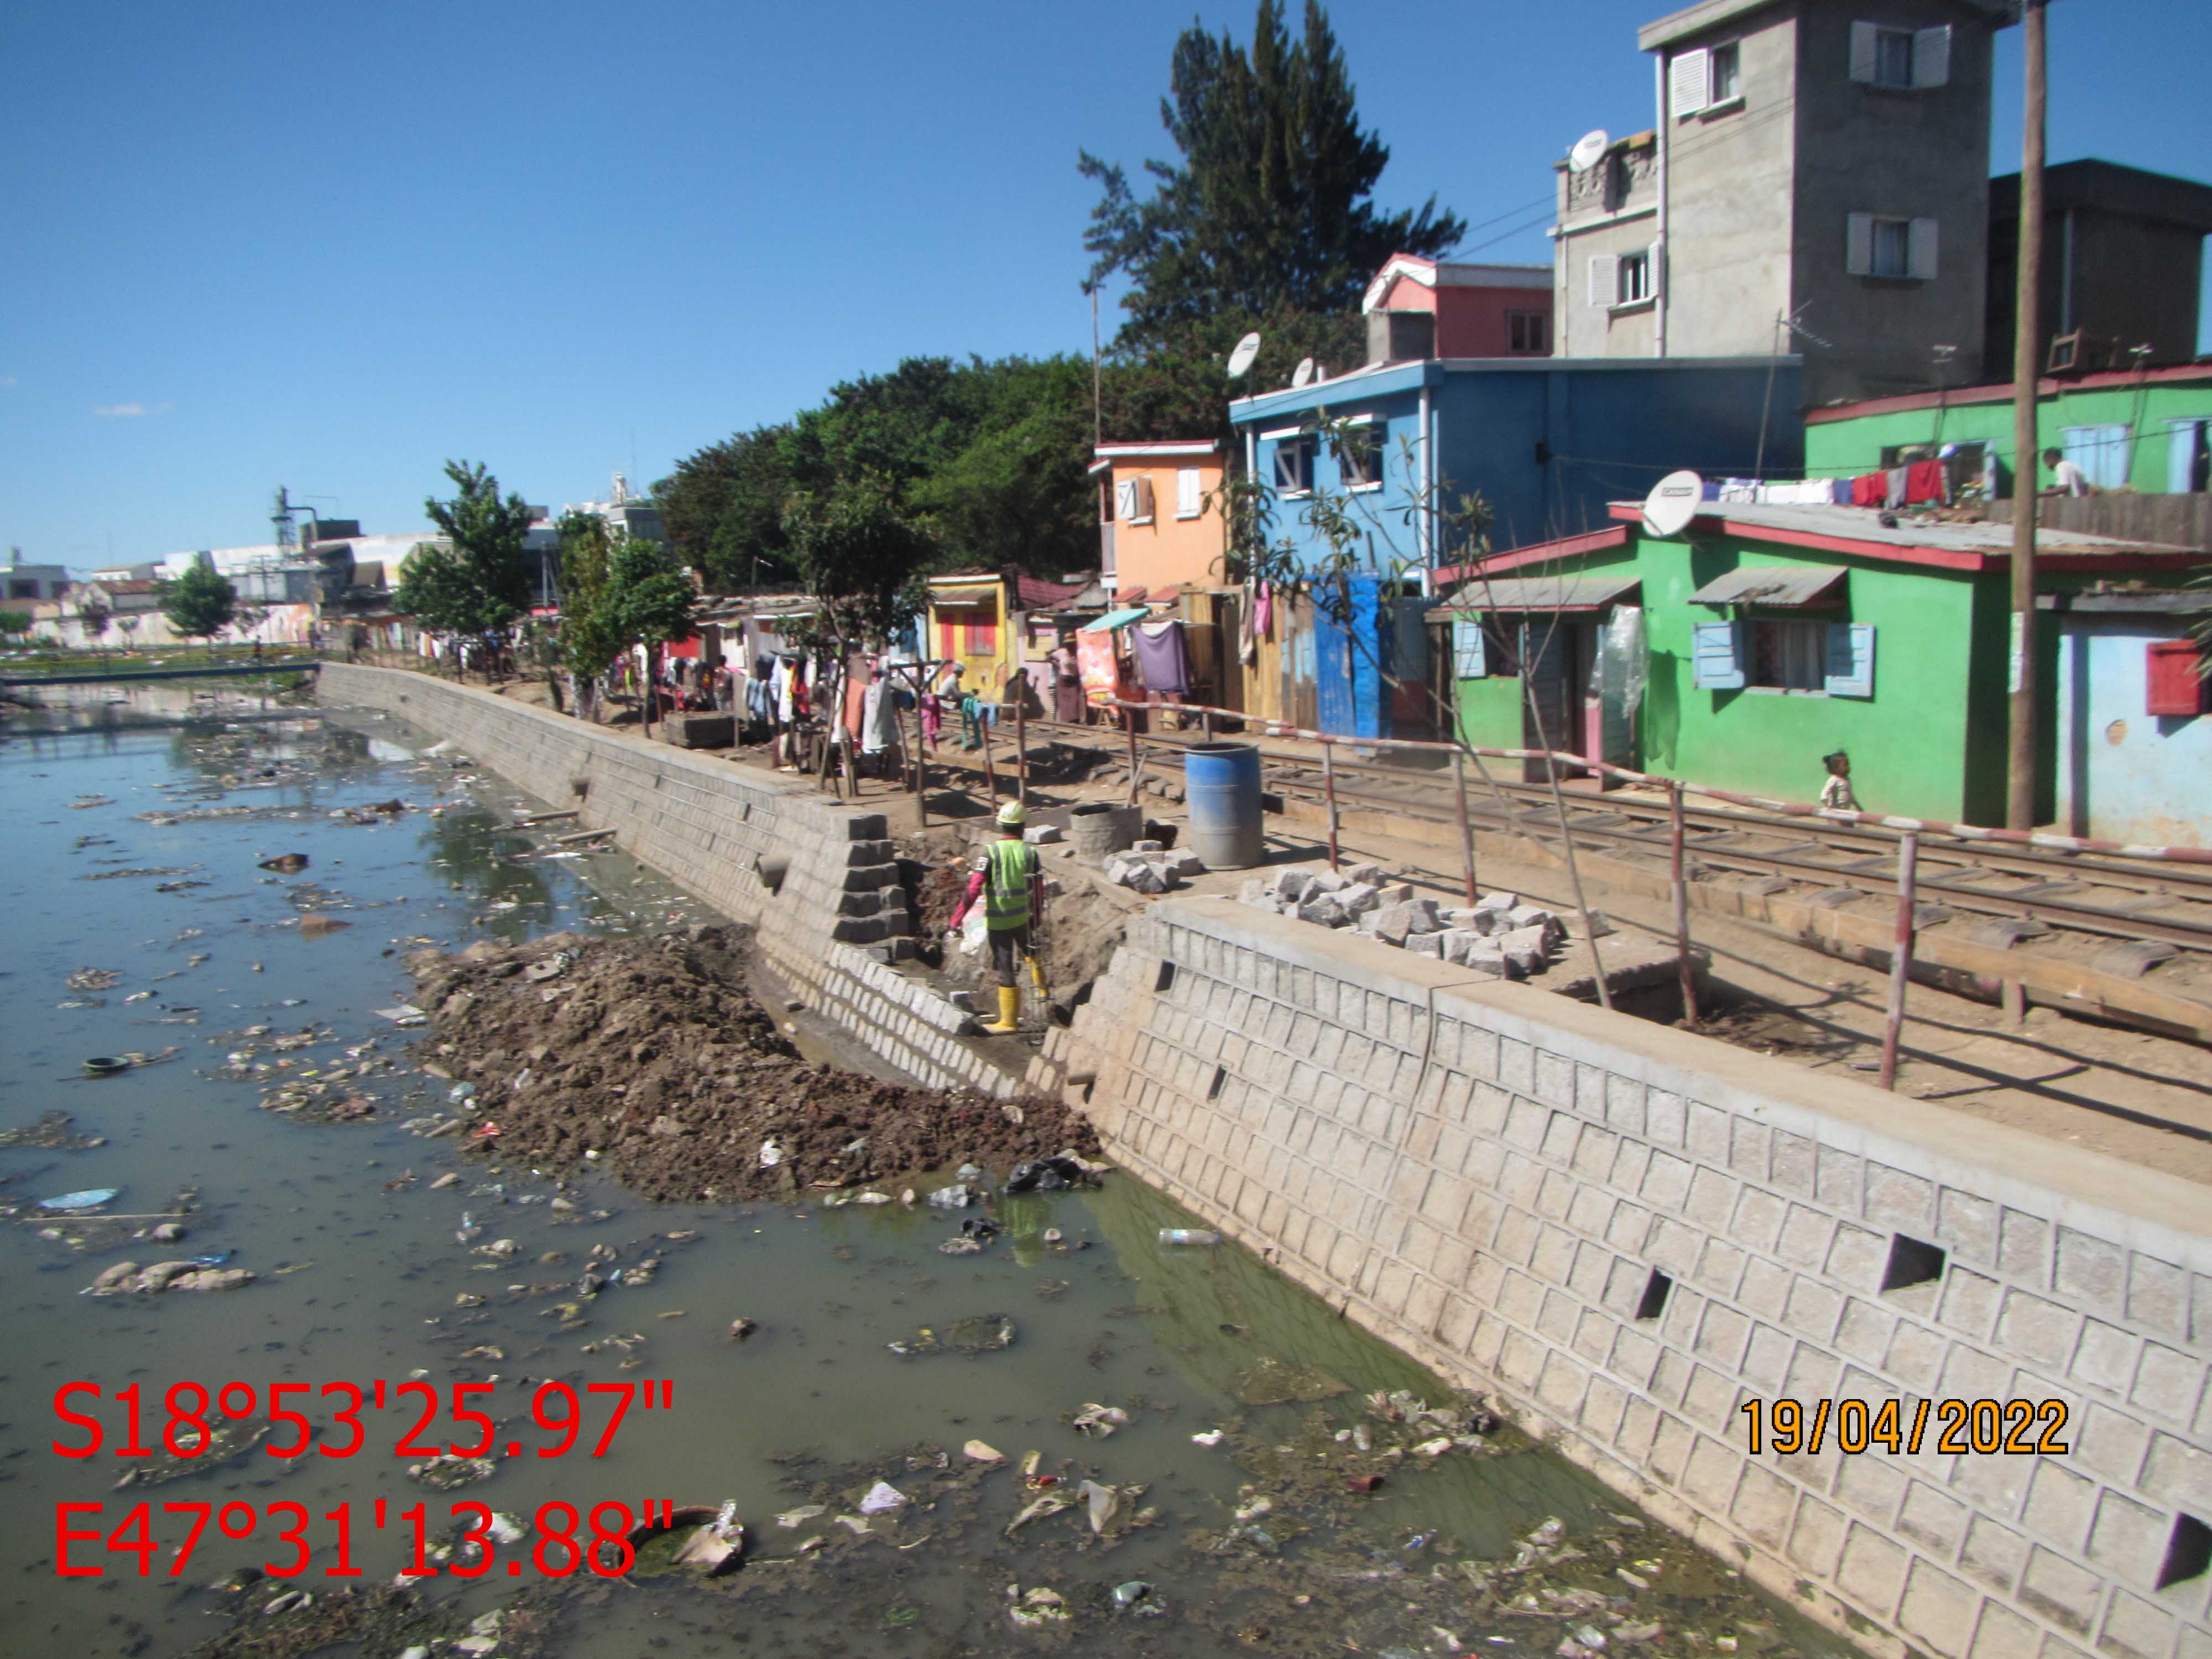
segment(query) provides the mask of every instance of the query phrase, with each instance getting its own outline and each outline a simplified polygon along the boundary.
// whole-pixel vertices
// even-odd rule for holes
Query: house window
[[[1370,425],[1357,424],[1345,427],[1336,444],[1341,483],[1346,490],[1378,488],[1381,484],[1382,463],[1380,432]]]
[[[1933,218],[1903,218],[1855,212],[1847,216],[1846,270],[1849,274],[1892,280],[1931,280],[1938,274],[1938,225]]]
[[[1913,35],[1909,30],[1876,29],[1874,84],[1896,89],[1910,89],[1912,86]]]
[[[11,580],[9,584],[9,599],[40,599],[39,583],[35,580]]]
[[[1653,298],[1651,254],[1648,249],[1623,254],[1619,260],[1615,303],[1624,305],[1640,302]]]
[[[1200,471],[1195,468],[1178,469],[1176,476],[1177,493],[1176,517],[1180,520],[1194,519],[1201,515],[1203,509],[1203,493]]]
[[[1313,465],[1316,445],[1310,434],[1283,438],[1277,442],[1273,452],[1274,483],[1279,492],[1286,495],[1310,495],[1313,488]]]
[[[1711,48],[1710,61],[1710,107],[1729,103],[1741,99],[1740,48],[1738,43],[1732,42]]]
[[[1509,351],[1515,355],[1548,355],[1551,349],[1549,314],[1540,312],[1515,312],[1508,313]]]
[[[1141,475],[1117,480],[1115,483],[1115,517],[1121,520],[1133,524],[1152,523],[1154,516],[1153,495],[1151,477]]]
[[[1747,682],[1750,686],[1785,690],[1820,691],[1826,688],[1829,623],[1822,621],[1753,620],[1748,624],[1749,647]]]
[[[1917,30],[1884,27],[1870,21],[1856,21],[1851,25],[1850,74],[1854,82],[1889,90],[1923,90],[1948,85],[1952,31],[1949,25]]]

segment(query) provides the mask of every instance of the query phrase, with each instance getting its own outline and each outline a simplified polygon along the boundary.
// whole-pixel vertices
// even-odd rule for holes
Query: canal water
[[[548,839],[513,827],[532,804],[451,749],[383,718],[137,692],[131,701],[0,724],[1,885],[13,944],[0,973],[0,1131],[69,1117],[1,1150],[0,1522],[17,1565],[0,1591],[11,1651],[98,1654],[565,1655],[1086,1652],[1341,1654],[1842,1653],[1715,1559],[1687,1547],[1233,1246],[1163,1246],[1159,1230],[1198,1224],[1133,1181],[995,1204],[1002,1234],[976,1255],[941,1254],[957,1222],[925,1206],[656,1206],[584,1173],[502,1165],[420,1133],[455,1104],[383,1011],[407,1002],[406,951],[569,931],[618,934],[708,920],[697,902],[616,852],[519,860]],[[139,1388],[151,1438],[177,1382],[252,1389],[251,1428],[281,1382],[331,1448],[350,1437],[323,1385],[350,1382],[368,1395],[355,1455],[124,1459],[118,1390]],[[539,1572],[541,1505],[733,1505],[748,1541],[744,1565],[712,1581],[668,1566],[663,1543],[622,1579]],[[478,1401],[520,1452],[459,1491],[426,1486],[395,1449],[418,1413],[392,1392],[405,1382],[494,1383]],[[478,1501],[524,1526],[480,1578],[441,1575],[390,1595],[412,1548],[402,1511],[422,1502],[435,1543],[456,1501]],[[227,1291],[88,1296],[103,1269],[192,1254],[257,1276]],[[70,1524],[112,1531],[146,1500],[156,1549],[144,1555],[78,1540],[58,1577],[58,1505],[102,1504]],[[88,1461],[58,1456],[57,1389],[94,1384],[106,1446]],[[183,1216],[181,1243],[131,1236],[159,1221],[41,1217],[39,1200],[107,1187],[109,1217]],[[582,1435],[565,1456],[532,1409],[550,1379],[581,1401]],[[173,1576],[192,1513],[168,1504],[252,1505],[250,1536],[205,1533]],[[305,1507],[308,1569],[285,1584],[257,1575],[289,1555],[281,1504]],[[614,1384],[641,1385],[605,1444]],[[130,1069],[88,1078],[84,1060],[118,1055]],[[444,1413],[431,1441],[467,1434]]]

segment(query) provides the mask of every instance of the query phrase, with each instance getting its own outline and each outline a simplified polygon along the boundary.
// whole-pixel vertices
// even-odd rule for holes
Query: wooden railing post
[[[1465,899],[1469,908],[1476,906],[1479,896],[1474,847],[1468,806],[1464,757],[1455,751],[1452,757],[1452,770],[1458,830],[1462,852]]]
[[[1918,833],[1909,831],[1902,835],[1899,857],[1897,916],[1879,1074],[1881,1087],[1893,1091],[1915,933],[1916,888]]]
[[[1694,1030],[1698,1023],[1694,969],[1690,941],[1685,848],[1686,821],[1683,786],[1677,781],[1669,786],[1670,823],[1670,869],[1679,978],[1685,1026]]]
[[[1339,821],[1335,787],[1333,744],[1324,742],[1322,745],[1322,757],[1327,815],[1327,827],[1329,864],[1332,873],[1340,870]]]

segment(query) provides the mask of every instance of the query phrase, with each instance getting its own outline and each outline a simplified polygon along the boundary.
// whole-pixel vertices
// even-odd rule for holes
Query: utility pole
[[[2021,831],[2034,829],[2037,776],[2036,538],[2039,454],[2037,397],[2043,349],[2040,308],[2045,161],[2046,21],[2045,0],[2027,0],[2024,8],[2026,85],[2016,278],[2014,363],[2014,534],[2011,568],[2012,630],[2006,827]]]

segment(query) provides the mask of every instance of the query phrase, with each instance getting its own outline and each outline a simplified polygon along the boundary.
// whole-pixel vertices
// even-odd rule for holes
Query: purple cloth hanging
[[[1129,629],[1133,653],[1146,690],[1183,696],[1188,690],[1188,660],[1182,623],[1170,620],[1162,623],[1134,625]]]

